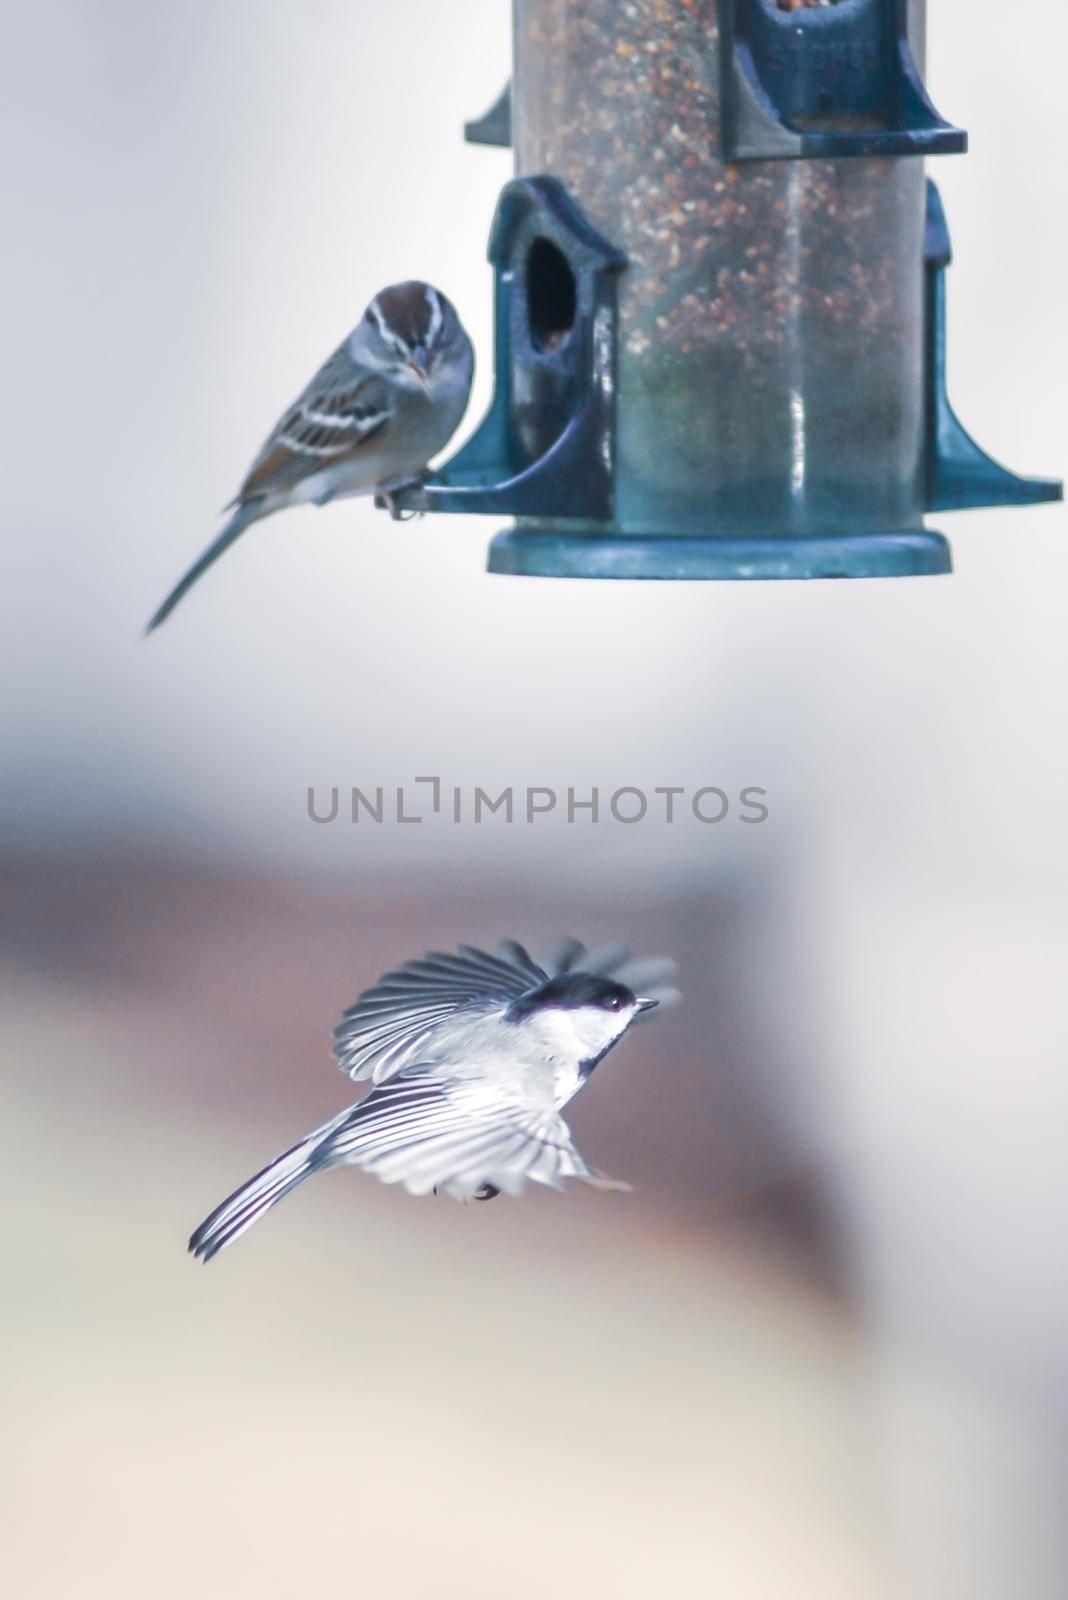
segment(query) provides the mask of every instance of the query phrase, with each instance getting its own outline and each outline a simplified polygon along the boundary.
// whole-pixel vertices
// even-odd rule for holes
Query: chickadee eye
[[[622,1006],[622,1002],[618,996],[614,996],[609,999],[607,1003],[610,1010],[615,1011],[619,1011]]]

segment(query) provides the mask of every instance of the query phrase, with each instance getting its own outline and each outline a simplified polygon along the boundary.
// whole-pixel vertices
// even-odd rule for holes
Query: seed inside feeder
[[[775,0],[778,9],[782,11],[791,12],[804,9],[821,9],[838,4],[840,0]]]
[[[623,5],[610,0],[517,0],[514,110],[517,171],[558,175],[601,231],[626,253],[630,264],[619,280],[616,513],[627,532],[656,532],[665,526],[706,535],[711,527],[737,533],[859,531],[915,526],[920,522],[922,304],[920,271],[923,180],[920,162],[888,159],[721,162],[719,150],[719,10],[715,0],[669,0]]]

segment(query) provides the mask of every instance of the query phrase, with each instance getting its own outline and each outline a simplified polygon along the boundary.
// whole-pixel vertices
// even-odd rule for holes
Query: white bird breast
[[[617,1013],[591,1006],[572,1009],[547,1008],[535,1014],[523,1024],[553,1067],[557,1108],[565,1104],[577,1091],[583,1080],[580,1071],[582,1064],[598,1057],[612,1045],[626,1029],[631,1017],[629,1010]]]

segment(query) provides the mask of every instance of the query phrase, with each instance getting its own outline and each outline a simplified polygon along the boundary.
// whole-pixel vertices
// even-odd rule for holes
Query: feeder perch
[[[966,137],[936,113],[922,84],[924,0],[852,0],[786,12],[775,0],[659,0],[655,7],[608,0],[514,0],[515,69],[511,88],[467,135],[482,142],[512,137],[518,176],[503,189],[489,245],[495,280],[495,394],[488,414],[469,442],[426,483],[394,494],[394,511],[486,512],[516,518],[490,545],[489,570],[528,575],[621,578],[792,578],[896,576],[950,571],[949,544],[924,524],[925,511],[1055,500],[1060,484],[1012,475],[979,449],[961,427],[946,397],[944,272],[950,252],[941,205],[916,156],[963,150]]]
[[[512,143],[511,120],[511,87],[508,83],[490,109],[481,118],[465,123],[464,133],[467,142],[490,146],[507,147]]]
[[[626,259],[595,232],[555,178],[541,177],[511,181],[501,195],[488,250],[495,277],[495,390],[489,413],[469,441],[430,483],[395,495],[404,510],[491,513],[521,516],[610,518],[612,512],[614,417],[613,359],[616,341],[615,279]]]
[[[722,138],[725,161],[818,157],[899,156],[964,152],[968,135],[941,119],[928,97],[910,47],[908,32],[909,0],[845,0],[809,12],[784,10],[766,0],[724,0],[720,12],[722,33],[721,74]]]
[[[925,259],[926,507],[936,511],[1000,505],[1025,505],[1057,501],[1063,498],[1063,485],[1055,479],[1020,477],[1000,465],[977,445],[958,420],[948,398],[946,372],[946,305],[945,272],[953,256],[941,198],[934,182],[928,179],[926,189]]]

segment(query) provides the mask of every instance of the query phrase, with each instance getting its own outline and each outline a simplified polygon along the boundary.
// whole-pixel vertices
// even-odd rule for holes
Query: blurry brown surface
[[[653,1203],[705,1218],[736,1198],[741,1212],[779,1214],[813,1270],[836,1271],[833,1234],[810,1191],[816,1180],[766,1087],[789,1071],[790,973],[769,929],[769,909],[757,898],[718,891],[645,900],[515,886],[429,880],[415,885],[355,877],[342,887],[232,873],[204,874],[130,866],[92,867],[74,863],[10,873],[5,879],[7,961],[15,969],[108,1011],[154,1018],[150,1058],[138,1063],[133,1093],[229,1118],[245,1126],[275,1113],[291,1129],[357,1097],[330,1062],[330,1031],[346,1006],[387,968],[425,950],[516,936],[535,949],[556,934],[574,932],[591,945],[625,938],[638,953],[673,955],[688,1003],[636,1030],[571,1113],[601,1164],[627,1172]]]
[[[693,902],[613,907],[526,901],[522,917],[491,894],[353,883],[344,893],[253,879],[74,867],[14,873],[5,884],[8,990],[4,1011],[9,1203],[19,1210],[6,1259],[8,1415],[19,1443],[6,1468],[7,1559],[19,1592],[41,1596],[293,1592],[538,1596],[577,1588],[639,1597],[704,1575],[733,1595],[770,1595],[787,1572],[793,1594],[852,1597],[885,1591],[869,1523],[868,1451],[858,1447],[858,1354],[849,1320],[822,1288],[835,1260],[815,1190],[745,1071],[758,1042],[728,1004],[730,956],[747,942],[737,908]],[[592,940],[625,934],[644,950],[679,950],[692,1003],[631,1036],[574,1118],[590,1157],[638,1183],[627,1199],[575,1189],[477,1208],[414,1200],[352,1172],[309,1185],[207,1271],[183,1254],[188,1230],[239,1179],[348,1096],[328,1057],[328,1031],[343,1005],[386,965],[425,946],[516,932],[535,941],[564,927]],[[722,955],[721,993],[696,971],[687,941]]]

